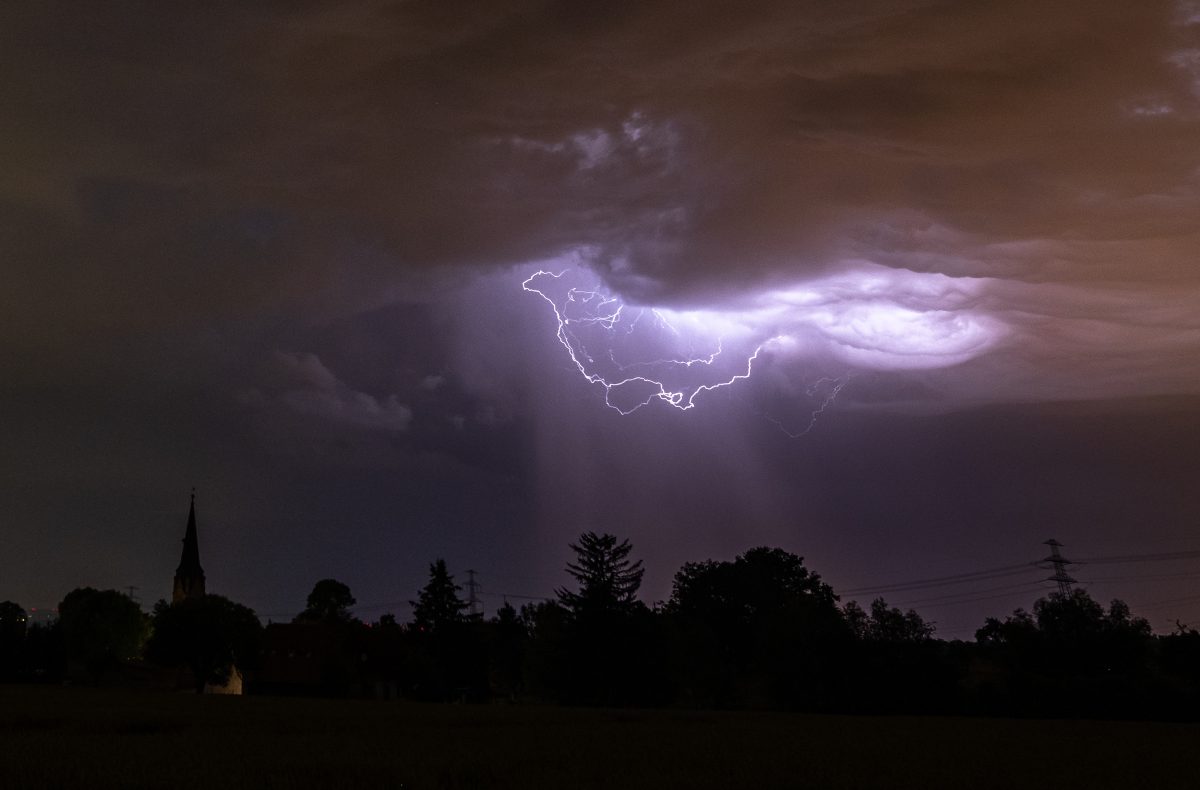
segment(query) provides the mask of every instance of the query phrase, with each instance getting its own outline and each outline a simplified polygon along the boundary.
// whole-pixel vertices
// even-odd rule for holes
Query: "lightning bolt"
[[[822,378],[810,385],[806,391],[809,397],[817,397],[822,384],[828,383],[832,385],[822,397],[820,405],[810,413],[809,420],[803,429],[797,431],[790,429],[779,419],[770,415],[763,415],[766,419],[776,425],[778,429],[790,438],[797,439],[806,435],[813,429],[822,413],[833,403],[844,386],[849,383],[850,378],[848,374],[843,378],[836,379],[830,378]]]
[[[634,375],[612,380],[596,372],[589,371],[586,363],[595,364],[595,359],[573,330],[574,326],[599,326],[610,331],[615,331],[625,311],[625,305],[596,291],[573,288],[568,290],[565,303],[585,306],[595,312],[579,317],[568,316],[555,300],[533,284],[538,278],[549,277],[559,281],[566,271],[557,273],[539,270],[522,282],[523,291],[539,295],[552,307],[557,323],[556,336],[579,373],[590,383],[602,386],[605,391],[605,405],[623,415],[627,415],[657,400],[684,411],[694,408],[699,394],[726,387],[750,377],[754,363],[769,341],[758,345],[746,360],[744,372],[735,373],[723,381],[675,390],[664,382],[646,375]],[[614,353],[609,349],[608,356],[619,371],[625,372],[632,368],[672,365],[688,368],[698,365],[711,366],[723,351],[723,342],[718,338],[717,349],[707,356],[682,359],[666,358],[624,364],[618,363]],[[640,384],[648,386],[651,391],[643,400],[631,406],[623,406],[612,401],[613,390]],[[650,309],[656,324],[679,337],[680,331],[657,309]],[[639,311],[628,324],[627,333],[631,333],[645,311]]]
[[[779,335],[757,344],[735,371],[715,382],[690,384],[681,388],[653,375],[655,369],[689,370],[695,367],[712,368],[727,350],[724,338],[718,337],[711,353],[661,357],[644,361],[620,361],[614,348],[607,348],[604,355],[616,375],[596,371],[597,361],[581,334],[590,329],[601,328],[610,338],[630,336],[642,320],[650,322],[648,331],[661,330],[677,340],[684,340],[683,332],[660,310],[653,308],[629,309],[617,299],[596,290],[570,287],[557,300],[538,284],[541,277],[559,281],[568,273],[539,270],[523,281],[522,290],[538,295],[550,305],[557,323],[556,336],[577,371],[588,383],[601,386],[605,392],[605,405],[623,415],[627,415],[657,400],[682,411],[694,409],[701,394],[728,387],[751,377],[756,363],[772,344],[789,340],[785,335]],[[848,379],[821,378],[807,388],[807,396],[821,400],[811,413],[807,425],[800,431],[791,430],[779,419],[767,416],[785,435],[796,439],[811,431],[819,416],[832,404]],[[614,402],[614,394],[645,386],[648,393],[640,400]]]

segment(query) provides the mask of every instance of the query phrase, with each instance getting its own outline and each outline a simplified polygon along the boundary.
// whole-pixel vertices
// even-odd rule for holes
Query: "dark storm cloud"
[[[763,4],[752,13],[722,3],[409,3],[72,6],[53,4],[7,8],[3,48],[5,264],[10,273],[3,320],[13,338],[35,323],[69,332],[177,325],[203,315],[351,313],[405,298],[431,299],[465,266],[513,265],[575,248],[626,297],[676,304],[712,303],[733,292],[802,280],[859,258],[901,268],[1029,282],[1088,283],[1089,289],[1015,298],[1013,289],[995,289],[995,305],[1022,329],[1043,334],[1044,323],[1023,318],[1090,309],[1115,347],[1134,348],[1146,323],[1107,309],[1108,291],[1152,303],[1167,289],[1198,307],[1196,134],[1200,131],[1200,29],[1185,3],[1014,3]],[[1156,336],[1181,338],[1190,328],[1166,321]]]
[[[264,408],[285,408],[298,414],[346,424],[391,431],[404,431],[408,429],[413,411],[394,394],[381,398],[355,390],[337,378],[315,354],[277,352],[273,361],[274,376],[277,380],[276,391],[268,393],[254,387],[242,393],[242,400],[249,405]]]
[[[1051,463],[1026,456],[976,463],[965,444],[995,439],[966,416],[937,441],[958,453],[951,464],[925,445],[942,423],[878,424],[880,408],[926,404],[953,411],[976,403],[1195,392],[1200,381],[1200,233],[1200,16],[1195,3],[995,2],[738,3],[665,1],[607,2],[6,3],[0,19],[0,414],[19,426],[5,438],[1,503],[35,561],[0,576],[47,598],[74,582],[154,584],[161,557],[134,560],[161,539],[169,556],[178,537],[158,531],[192,481],[211,495],[213,550],[248,558],[224,580],[282,609],[311,578],[370,568],[360,600],[400,598],[386,574],[420,576],[430,556],[466,559],[476,550],[510,563],[514,592],[545,592],[561,578],[523,575],[534,558],[555,569],[573,529],[618,524],[648,546],[665,574],[685,542],[697,553],[733,552],[801,530],[849,567],[855,559],[835,535],[886,535],[886,565],[909,536],[961,541],[947,554],[990,564],[994,558],[951,527],[972,518],[972,489],[1004,503],[1013,482],[1037,485],[1035,471],[1009,478],[995,469]],[[713,413],[642,415],[619,423],[569,365],[542,300],[521,291],[518,271],[545,261],[581,261],[628,300],[677,308],[731,309],[811,283],[848,283],[845,301],[872,302],[852,278],[881,266],[894,269],[885,298],[919,311],[969,308],[1003,329],[978,357],[944,369],[856,374],[837,401],[846,418],[813,450],[789,446],[761,415],[754,391],[713,396]],[[1097,479],[1118,499],[1118,461],[1144,423],[1131,419],[1103,477],[1071,477],[1077,436],[1054,438],[1055,414],[1022,435],[1019,415],[1005,423],[1016,445],[1046,428],[1065,486],[1079,500]],[[58,544],[105,548],[121,577],[83,578],[74,567],[39,577]],[[1160,462],[1182,480],[1194,439],[1194,414],[1186,412],[1183,448]],[[920,489],[924,474],[959,499],[941,518]],[[860,488],[902,466],[909,471],[879,500]],[[805,388],[780,366],[763,370],[784,395]],[[782,410],[804,426],[812,407],[803,400]],[[1178,492],[1171,513],[1194,514],[1195,502]],[[852,346],[849,330],[834,319],[827,334]],[[867,425],[843,447],[837,429]],[[128,546],[105,542],[126,523]],[[1133,481],[1130,489],[1159,492],[1165,484]],[[897,437],[881,455],[875,431]]]

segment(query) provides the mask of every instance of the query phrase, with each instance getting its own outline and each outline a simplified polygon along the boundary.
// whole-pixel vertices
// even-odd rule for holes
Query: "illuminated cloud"
[[[1200,120],[1196,2],[943,2],[764,3],[749,12],[717,3],[653,0],[610,4],[476,3],[458,14],[421,4],[354,3],[274,4],[186,11],[152,8],[126,27],[102,4],[61,15],[45,8],[0,10],[11,45],[0,49],[0,76],[14,98],[3,122],[10,150],[0,191],[0,235],[7,272],[0,321],[4,342],[27,353],[70,347],[79,335],[114,344],[127,333],[198,332],[205,323],[250,327],[263,315],[300,324],[344,319],[400,303],[457,311],[459,294],[487,278],[577,249],[605,289],[629,305],[652,305],[684,325],[689,311],[742,324],[748,351],[778,333],[797,355],[823,356],[851,368],[926,375],[920,384],[950,401],[962,393],[1029,399],[1198,390],[1200,349],[1184,319],[1163,317],[1161,303],[1199,310]],[[415,368],[450,371],[469,362],[448,354],[475,320],[461,313],[443,318],[453,331],[412,330],[430,342],[395,349],[396,356],[429,352]],[[521,344],[508,343],[490,364],[516,377]],[[865,271],[895,270],[878,293],[865,293]],[[511,316],[531,308],[520,292],[502,305]],[[1078,314],[1088,314],[1100,343],[1087,342]]]
[[[521,286],[549,303],[554,320],[547,323],[584,379],[604,389],[606,404],[625,415],[655,401],[688,411],[704,393],[729,387],[753,377],[755,363],[763,356],[782,357],[799,366],[836,358],[850,371],[935,369],[961,363],[982,353],[1006,334],[1003,323],[971,308],[981,300],[986,282],[976,278],[959,278],[891,269],[856,261],[838,275],[756,295],[740,294],[717,307],[686,309],[627,304],[579,268],[534,272]]]

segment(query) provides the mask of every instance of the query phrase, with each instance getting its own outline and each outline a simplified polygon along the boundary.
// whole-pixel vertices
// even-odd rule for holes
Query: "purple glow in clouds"
[[[841,273],[788,288],[738,296],[716,307],[682,309],[628,304],[612,293],[587,269],[575,264],[556,271],[539,270],[523,281],[523,288],[550,303],[557,323],[557,338],[582,376],[605,389],[605,404],[624,415],[657,401],[682,410],[693,409],[703,393],[731,386],[751,377],[764,354],[785,362],[835,362],[851,370],[931,369],[954,365],[980,355],[1006,333],[1005,325],[975,309],[987,280],[891,269],[853,260]],[[845,383],[841,380],[828,390],[814,416],[830,403]]]

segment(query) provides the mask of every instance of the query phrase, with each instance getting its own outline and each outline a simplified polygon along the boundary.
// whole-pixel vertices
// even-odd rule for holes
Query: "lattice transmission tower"
[[[479,595],[481,588],[475,577],[477,572],[473,569],[466,570],[468,577],[465,587],[466,586],[468,593],[468,614],[472,617],[482,617],[482,605]]]
[[[1071,592],[1071,584],[1078,582],[1066,572],[1066,567],[1074,563],[1062,555],[1059,549],[1063,544],[1054,539],[1050,539],[1043,544],[1050,547],[1051,555],[1043,559],[1055,573],[1045,580],[1057,583],[1059,593],[1065,596],[1069,596]]]

